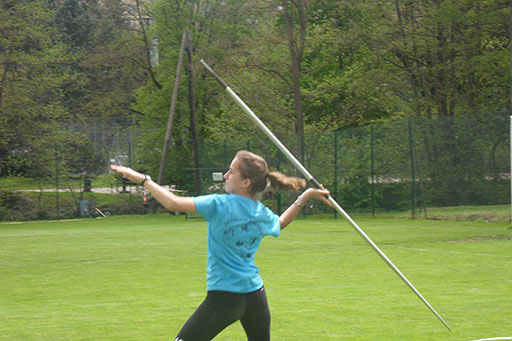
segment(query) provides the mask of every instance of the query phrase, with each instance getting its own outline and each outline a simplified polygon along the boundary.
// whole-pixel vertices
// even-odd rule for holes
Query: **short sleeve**
[[[265,209],[269,218],[270,222],[270,224],[268,224],[268,229],[266,233],[266,235],[270,235],[275,237],[279,237],[281,231],[280,218],[279,216],[274,213],[267,207],[265,207]]]
[[[197,213],[207,220],[211,219],[216,215],[220,208],[220,203],[219,196],[215,194],[208,195],[201,196],[193,197],[194,202],[196,207]]]

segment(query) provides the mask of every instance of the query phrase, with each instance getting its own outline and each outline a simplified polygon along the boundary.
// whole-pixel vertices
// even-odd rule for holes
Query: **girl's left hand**
[[[308,195],[308,199],[311,198],[319,199],[330,207],[333,207],[332,203],[328,200],[330,193],[328,190],[324,189],[322,185],[320,186],[323,188],[319,189],[310,188],[306,190],[305,194]]]

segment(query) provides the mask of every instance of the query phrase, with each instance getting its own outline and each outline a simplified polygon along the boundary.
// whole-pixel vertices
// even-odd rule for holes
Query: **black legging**
[[[271,319],[264,287],[259,290],[251,293],[243,294],[239,294],[220,291],[209,291],[205,299],[187,321],[178,334],[175,341],[207,341],[211,340],[225,328],[236,321],[240,320],[249,341],[257,340],[260,341],[270,340],[270,329]]]

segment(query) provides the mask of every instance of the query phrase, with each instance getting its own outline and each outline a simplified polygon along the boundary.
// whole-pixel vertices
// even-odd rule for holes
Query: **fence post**
[[[301,159],[301,164],[305,165],[305,135],[303,134],[304,135],[300,135],[300,141]],[[305,217],[307,216],[307,209],[305,206],[304,209],[301,210],[302,216]]]
[[[424,218],[427,218],[427,212],[425,194],[423,179],[422,169],[420,161],[418,157],[417,150],[414,137],[414,131],[412,125],[413,123],[411,119],[411,134],[412,138],[414,155],[414,159],[418,175],[419,181],[419,196],[421,196],[421,206],[419,207],[420,213],[422,209]]]
[[[301,143],[300,147],[301,151],[301,163],[304,164],[305,158],[305,136],[303,135],[300,136]]]
[[[413,136],[411,119],[409,119],[408,122],[409,137],[410,151],[411,171],[412,191],[411,196],[412,218],[415,218],[415,207],[416,191],[415,176],[414,147],[414,143]]]
[[[281,195],[279,191],[277,193],[277,210],[279,215],[281,215],[282,211],[281,204]],[[281,157],[280,155],[281,153],[276,147],[277,151],[277,171],[281,172],[280,171],[280,161]]]
[[[376,215],[375,214],[375,166],[374,145],[375,140],[374,133],[374,126],[372,123],[371,128],[371,179],[371,198],[372,216]]]
[[[338,186],[338,130],[337,128],[334,132],[334,194],[334,198],[337,202],[338,200],[337,192]],[[337,212],[338,211],[334,210],[334,218],[337,219]]]
[[[59,180],[58,175],[59,171],[58,164],[58,150],[56,145],[55,149],[55,153],[56,177],[56,215],[58,220],[59,218],[59,213],[60,209],[59,204]]]
[[[228,168],[227,151],[227,140],[224,140],[224,168]]]

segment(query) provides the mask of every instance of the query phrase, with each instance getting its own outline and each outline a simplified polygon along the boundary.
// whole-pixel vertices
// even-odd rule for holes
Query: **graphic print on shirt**
[[[244,218],[235,217],[226,221],[224,226],[223,233],[224,237],[222,241],[224,245],[239,256],[245,258],[252,258],[255,252],[259,246],[260,242],[264,235],[263,230],[259,223],[251,222]]]

